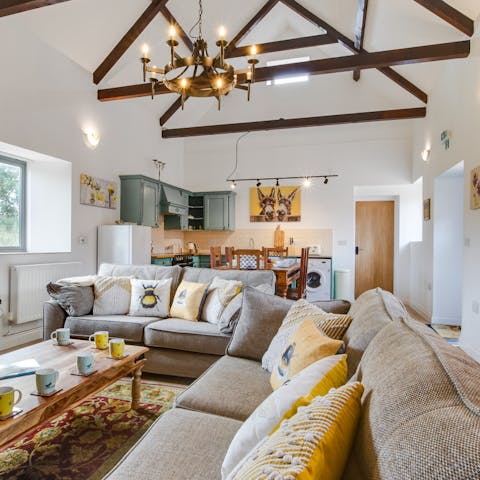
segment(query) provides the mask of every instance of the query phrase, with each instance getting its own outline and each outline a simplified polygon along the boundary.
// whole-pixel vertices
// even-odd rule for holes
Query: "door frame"
[[[356,202],[394,201],[394,248],[393,271],[393,294],[398,296],[397,285],[398,287],[398,278],[399,246],[399,215],[400,195],[359,195],[354,197],[354,250],[357,245],[356,232]],[[353,266],[353,290],[355,293],[356,264],[355,250],[353,253],[354,257]]]

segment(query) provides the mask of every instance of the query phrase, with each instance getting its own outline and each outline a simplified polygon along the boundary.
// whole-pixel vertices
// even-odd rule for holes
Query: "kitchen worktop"
[[[200,255],[210,255],[210,251],[204,250],[200,250],[195,253],[190,253],[192,252],[185,251],[174,253],[156,253],[151,255],[151,258],[157,258],[161,259],[166,258],[173,258],[174,256],[181,255],[193,255],[191,256]]]

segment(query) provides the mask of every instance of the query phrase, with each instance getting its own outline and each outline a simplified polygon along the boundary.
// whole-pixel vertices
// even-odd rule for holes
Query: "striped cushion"
[[[354,382],[337,389],[333,389],[324,397],[318,396],[307,406],[299,408],[294,416],[282,422],[280,428],[260,442],[238,465],[229,476],[227,480],[255,480],[262,479],[305,480],[321,479],[336,480],[340,479],[352,445],[361,411],[360,402],[364,387],[359,382]]]

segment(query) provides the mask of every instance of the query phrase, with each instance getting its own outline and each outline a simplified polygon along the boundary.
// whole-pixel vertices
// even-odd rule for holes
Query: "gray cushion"
[[[228,447],[236,432],[241,427],[241,422],[231,419],[203,413],[178,409],[174,409],[167,412],[156,422],[117,466],[105,479],[112,480],[144,479],[167,480],[221,480],[221,466]]]
[[[78,316],[90,314],[93,308],[94,299],[93,288],[90,286],[66,285],[61,285],[53,283],[49,283],[46,288],[48,293],[52,299],[57,301],[60,306],[71,316]]]
[[[207,268],[200,268],[184,267],[182,274],[182,280],[201,283],[210,283],[214,277],[219,277],[223,279],[240,281],[247,286],[258,286],[264,284],[271,285],[273,289],[275,286],[275,276],[273,272],[268,270],[254,270],[250,271],[238,270],[218,270]]]
[[[428,479],[463,480],[480,478],[480,369],[480,365],[459,348],[451,345],[426,326],[412,320],[395,318],[376,335],[364,353],[356,375],[365,388],[362,400],[362,413],[356,437],[344,478],[350,480],[411,479]]]
[[[224,355],[230,336],[221,333],[217,325],[202,321],[196,322],[175,318],[170,318],[163,320],[157,321],[148,325],[145,330],[145,345],[152,347],[158,347],[218,355]]]
[[[243,300],[241,314],[236,326],[230,343],[227,350],[229,355],[239,357],[260,361],[278,330],[289,309],[294,302],[277,296],[268,295],[261,292],[254,288],[246,287],[243,292]]]
[[[237,419],[242,421],[249,417],[258,405],[273,392],[269,380],[270,374],[264,370],[259,362],[250,360],[224,356],[219,360],[176,399],[176,406],[183,408],[205,412]]]
[[[65,324],[65,328],[70,328],[72,335],[79,338],[87,338],[96,331],[105,330],[109,332],[109,336],[122,338],[127,341],[139,343],[143,341],[143,334],[145,326],[160,319],[156,317],[137,317],[125,315],[110,315],[100,316],[89,315],[78,317],[67,317]]]
[[[132,276],[137,279],[154,280],[168,279],[172,277],[171,294],[171,300],[172,300],[178,286],[180,277],[182,271],[181,267],[177,266],[140,265],[125,265],[102,263],[99,268],[98,275],[105,276]]]
[[[329,313],[342,314],[347,314],[351,306],[351,302],[344,300],[333,300],[329,301],[322,301],[310,302],[314,305]]]
[[[362,357],[363,353],[373,339],[383,328],[391,323],[392,319],[387,310],[381,294],[381,289],[372,289],[359,296],[352,306],[348,313],[353,320],[344,337],[346,348],[348,367],[348,376],[351,377],[354,373]]]

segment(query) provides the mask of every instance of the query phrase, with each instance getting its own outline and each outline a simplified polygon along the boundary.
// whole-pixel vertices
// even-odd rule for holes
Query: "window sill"
[[[20,251],[0,251],[0,255],[51,255],[66,254],[70,254],[73,252],[70,250],[68,251],[44,252],[38,251],[40,252]]]

